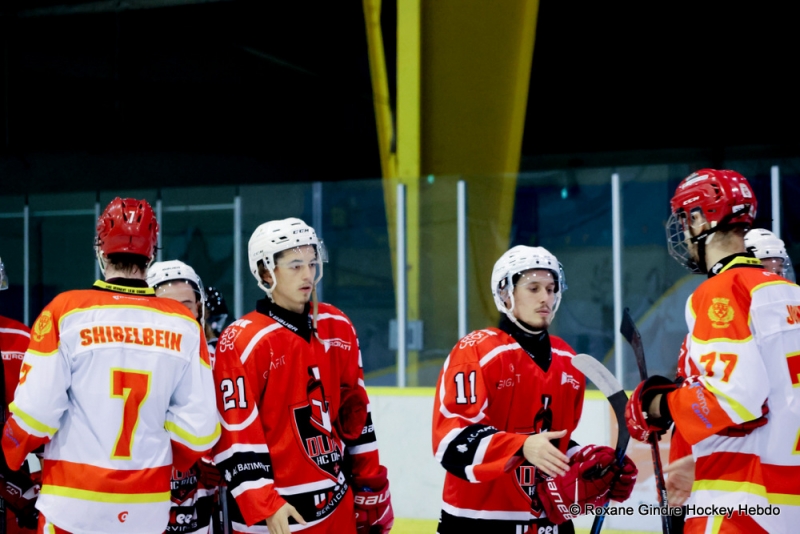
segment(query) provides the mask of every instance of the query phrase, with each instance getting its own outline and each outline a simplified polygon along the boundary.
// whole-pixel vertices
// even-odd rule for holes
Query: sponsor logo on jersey
[[[235,342],[236,339],[242,331],[242,328],[246,325],[237,325],[238,322],[249,323],[251,321],[244,320],[240,320],[231,324],[223,333],[218,343],[218,348],[221,353],[234,350]]]
[[[2,355],[2,359],[5,360],[23,360],[24,358],[24,353],[20,352],[3,352]]]
[[[466,336],[460,340],[459,347],[460,349],[464,349],[475,345],[486,339],[490,336],[496,335],[496,333],[488,330],[479,330],[471,333]]]
[[[786,322],[791,325],[800,324],[800,305],[786,305],[788,316],[787,314]]]
[[[118,518],[119,522],[123,523],[127,520],[128,516],[128,512],[126,511],[124,511],[118,514]]]
[[[711,428],[712,424],[706,416],[710,413],[703,389],[701,384],[698,380],[689,385],[689,388],[694,390],[697,401],[691,405],[692,409],[695,414],[703,423],[707,428]]]
[[[463,444],[459,444],[456,448],[460,453],[465,453],[469,450],[468,449],[467,445]]]
[[[326,353],[330,347],[339,348],[347,351],[351,350],[351,343],[345,340],[338,338],[329,339],[323,340],[322,339]]]
[[[725,298],[713,298],[712,303],[708,310],[708,316],[711,321],[714,328],[726,328],[734,318],[734,311],[729,303],[729,299]]]
[[[182,334],[177,333],[167,330],[148,328],[113,326],[97,326],[90,328],[82,329],[79,334],[82,340],[80,345],[87,346],[94,344],[119,343],[134,344],[146,346],[154,346],[178,352],[181,351]]]
[[[51,331],[53,326],[52,315],[50,311],[44,311],[39,317],[34,325],[32,335],[34,341],[41,342],[47,334]]]
[[[572,385],[573,389],[577,390],[580,389],[580,383],[571,375],[567,373],[562,371],[561,385],[568,384]]]

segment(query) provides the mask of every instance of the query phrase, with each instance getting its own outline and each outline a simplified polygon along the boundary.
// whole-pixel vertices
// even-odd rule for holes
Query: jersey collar
[[[743,252],[730,255],[722,259],[718,262],[709,270],[708,275],[709,278],[733,268],[739,268],[743,267],[752,268],[763,268],[761,261],[755,257],[751,252]]]
[[[123,293],[142,296],[155,296],[155,292],[153,288],[147,287],[139,287],[141,281],[133,279],[115,278],[114,283],[98,280],[93,284],[93,288],[101,290]]]
[[[295,313],[279,306],[267,298],[258,301],[256,307],[257,311],[271,318],[306,341],[310,343],[312,331],[311,318],[309,314],[310,306],[306,304],[304,311],[300,313]]]

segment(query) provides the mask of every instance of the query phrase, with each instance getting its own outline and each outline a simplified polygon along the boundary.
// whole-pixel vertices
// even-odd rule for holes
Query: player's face
[[[167,283],[161,285],[155,289],[156,296],[175,300],[186,306],[196,319],[199,320],[200,314],[200,308],[201,304],[197,302],[197,297],[193,287],[187,282],[180,280]]]
[[[690,241],[690,237],[694,237],[708,229],[708,224],[706,219],[701,210],[695,209],[690,214],[688,221],[685,222],[685,237],[688,249],[692,259],[696,262],[699,262],[699,252],[697,243],[693,243]]]
[[[515,304],[513,312],[518,319],[538,330],[548,328],[552,321],[556,284],[552,271],[535,269],[524,272],[514,287],[514,294]]]
[[[777,258],[765,258],[760,261],[765,268],[765,269],[779,275],[780,276],[784,276],[784,259],[776,257]]]
[[[285,309],[299,313],[303,311],[305,304],[309,302],[317,275],[318,268],[316,254],[314,246],[306,245],[285,251],[276,262],[275,273],[277,283],[272,294],[274,302]]]

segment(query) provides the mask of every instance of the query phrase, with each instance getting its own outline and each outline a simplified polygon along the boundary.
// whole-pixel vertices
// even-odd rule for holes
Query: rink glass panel
[[[667,254],[664,225],[669,213],[669,200],[681,178],[708,162],[468,177],[468,203],[482,197],[480,192],[516,181],[510,234],[467,214],[468,237],[486,231],[495,236],[489,240],[501,250],[517,244],[546,247],[563,262],[569,286],[550,331],[564,338],[576,351],[590,353],[614,370],[614,332],[612,250],[611,173],[619,172],[621,185],[622,263],[622,303],[630,309],[642,332],[650,373],[674,374],[678,348],[685,329],[683,315],[685,296],[705,278],[690,275]],[[396,316],[395,277],[390,235],[395,229],[387,223],[384,181],[378,179],[353,181],[162,189],[162,259],[181,259],[194,267],[206,283],[221,288],[233,313],[234,299],[233,246],[234,210],[172,211],[176,206],[232,205],[238,192],[242,203],[242,288],[244,313],[254,309],[256,300],[264,297],[249,270],[246,254],[249,237],[259,224],[270,220],[296,216],[315,226],[330,251],[320,290],[323,299],[342,309],[352,319],[360,339],[367,384],[396,385],[396,351],[390,347],[389,324]],[[424,324],[421,350],[408,352],[407,385],[433,386],[446,356],[458,339],[456,176],[420,177],[418,289],[416,318]],[[109,191],[30,196],[30,310],[29,323],[58,292],[90,286],[96,275],[93,245],[96,199],[102,210],[115,196],[145,198],[156,208],[158,190]],[[800,160],[772,161],[724,161],[718,166],[740,170],[748,177],[759,199],[758,226],[771,228],[770,165],[779,164],[781,171],[781,232],[795,266],[800,260],[800,214],[795,205],[800,197]],[[0,314],[23,320],[24,246],[23,197],[0,196],[0,254],[5,262],[12,287],[0,295]],[[478,274],[477,261],[488,254],[467,237],[468,331],[498,324],[491,297],[488,271]],[[624,385],[630,389],[638,380],[630,348],[623,342]]]
[[[579,353],[587,353],[601,360],[613,371],[613,303],[611,187],[609,168],[519,174],[510,245],[542,246],[556,256],[563,266],[568,287],[549,331],[562,338]]]
[[[162,205],[161,225],[162,229],[162,261],[177,260],[185,262],[194,269],[206,287],[213,286],[221,291],[231,312],[227,322],[233,321],[233,239],[234,217],[233,205],[235,193],[235,187],[205,187],[203,188],[169,188],[161,191]]]
[[[22,215],[24,196],[0,196],[0,257],[4,263],[9,282],[9,286],[7,290],[0,292],[0,316],[10,317],[22,323],[24,319],[24,221]]]

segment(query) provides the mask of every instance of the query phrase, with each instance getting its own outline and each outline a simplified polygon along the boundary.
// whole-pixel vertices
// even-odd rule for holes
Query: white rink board
[[[409,388],[402,392],[394,388],[368,388],[372,413],[379,444],[381,461],[388,469],[395,517],[413,519],[438,519],[445,471],[433,458],[431,432],[434,388]],[[586,398],[580,424],[573,435],[574,440],[582,444],[592,443],[610,445],[612,441],[611,432],[616,432],[616,425],[606,399]],[[641,503],[657,505],[649,448],[641,444],[628,448],[636,453],[636,461],[640,471],[640,476],[631,498],[623,504],[637,509]],[[606,517],[604,529],[626,530],[632,532],[661,532],[660,519],[656,516],[641,516],[634,512],[634,516]],[[593,518],[581,517],[574,522],[578,528],[590,528]],[[589,393],[592,397],[600,395]]]

